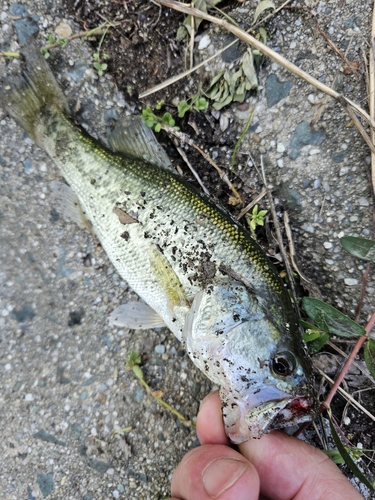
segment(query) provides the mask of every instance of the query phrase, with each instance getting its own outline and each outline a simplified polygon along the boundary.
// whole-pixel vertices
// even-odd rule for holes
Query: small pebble
[[[163,345],[159,345],[155,346],[155,352],[158,354],[164,354],[165,352],[165,346]]]
[[[360,206],[369,206],[369,202],[367,198],[362,197],[358,199],[358,202]]]
[[[358,281],[357,279],[349,278],[345,278],[344,281],[345,284],[349,286],[354,286],[358,285]]]
[[[211,40],[209,36],[208,35],[204,35],[201,39],[198,45],[198,49],[200,50],[204,50],[206,48],[211,44]]]

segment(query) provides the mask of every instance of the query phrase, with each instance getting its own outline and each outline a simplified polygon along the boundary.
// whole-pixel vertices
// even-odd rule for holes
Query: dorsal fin
[[[144,160],[156,166],[169,169],[174,171],[170,161],[166,153],[157,140],[152,130],[148,127],[143,119],[139,116],[127,116],[116,123],[115,127],[109,135],[108,139],[113,150],[131,157]]]

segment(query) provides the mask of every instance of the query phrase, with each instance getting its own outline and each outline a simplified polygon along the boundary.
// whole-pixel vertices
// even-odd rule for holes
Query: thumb
[[[193,500],[208,500],[212,499],[227,500],[259,500],[259,477],[253,465],[241,455],[231,448],[220,444],[214,445],[207,444],[191,450],[183,459],[174,473],[171,486],[171,493],[174,499]]]

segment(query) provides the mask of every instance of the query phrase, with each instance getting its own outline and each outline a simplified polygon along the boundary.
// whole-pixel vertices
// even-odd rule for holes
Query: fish
[[[120,306],[111,315],[111,323],[137,328],[167,327],[184,344],[191,360],[220,390],[224,427],[230,440],[237,444],[271,431],[313,420],[317,408],[311,362],[300,334],[297,318],[286,287],[274,266],[246,229],[223,209],[191,185],[172,167],[168,157],[142,119],[135,116],[117,126],[110,135],[111,150],[93,138],[74,120],[67,101],[35,40],[21,52],[21,69],[15,74],[0,78],[0,102],[5,111],[56,164],[70,189],[78,201],[90,229],[97,237],[118,273],[142,300]]]

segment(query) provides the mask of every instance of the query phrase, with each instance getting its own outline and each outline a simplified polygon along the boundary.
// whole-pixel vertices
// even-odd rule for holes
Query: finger
[[[226,435],[222,418],[221,401],[217,390],[206,396],[206,398],[202,401],[197,418],[196,427],[197,436],[201,444],[230,444],[230,442]]]
[[[321,500],[329,498],[331,500],[363,500],[361,496],[344,476],[333,462],[321,451],[293,437],[277,431],[264,436],[259,440],[250,440],[239,445],[239,450],[256,468],[260,477],[261,489],[261,494],[274,500]]]
[[[177,468],[172,478],[171,491],[173,498],[185,500],[209,500],[213,499],[226,500],[259,500],[259,477],[253,465],[237,452],[231,448],[220,444],[214,445],[207,444],[191,450],[183,459]]]

